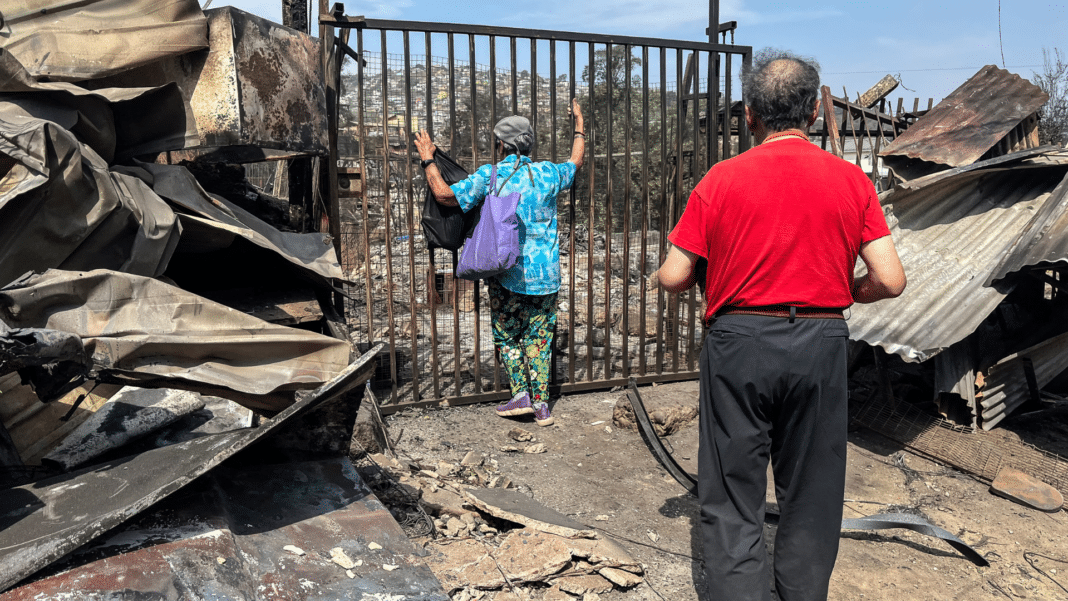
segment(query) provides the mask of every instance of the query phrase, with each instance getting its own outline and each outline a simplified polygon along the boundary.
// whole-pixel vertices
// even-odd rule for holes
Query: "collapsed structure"
[[[247,183],[238,162],[275,157],[324,157],[327,146],[326,105],[320,41],[231,8],[202,12],[197,0],[137,1],[97,0],[72,7],[44,2],[22,14],[2,9],[9,33],[0,52],[0,416],[0,592],[24,581],[11,598],[67,591],[89,596],[124,589],[171,597],[216,595],[247,599],[266,580],[278,594],[303,590],[302,580],[313,576],[324,595],[347,596],[347,591],[379,592],[415,587],[432,599],[440,587],[426,568],[407,569],[390,579],[381,566],[413,550],[400,528],[372,498],[345,457],[364,386],[374,369],[373,352],[357,358],[333,303],[342,276],[333,237],[310,228],[312,203],[291,205]],[[350,549],[368,532],[379,537],[384,559],[355,577],[294,556],[295,572],[273,548],[274,541]],[[126,559],[103,564],[72,552],[155,505],[156,514],[140,543],[121,543]],[[216,488],[208,471],[257,443],[256,460],[234,460]],[[25,580],[65,556],[65,576]],[[317,510],[278,515],[279,508],[304,505]],[[370,531],[353,525],[367,517],[380,522]],[[306,181],[305,197],[318,197],[317,184]],[[327,459],[306,458],[307,451],[328,452]]]
[[[11,598],[87,586],[117,587],[135,564],[151,568],[125,586],[166,596],[182,587],[239,599],[268,584],[277,591],[300,590],[313,581],[322,596],[405,590],[428,600],[445,597],[429,568],[411,559],[412,547],[345,458],[351,426],[378,349],[356,356],[337,302],[343,274],[335,232],[337,208],[322,191],[332,186],[331,95],[324,42],[229,7],[202,12],[196,0],[94,0],[82,6],[3,15],[12,33],[0,50],[0,486],[0,592],[18,584]],[[879,94],[853,102],[824,94],[823,146],[861,162],[867,139],[870,164],[910,283],[904,295],[890,304],[856,305],[849,316],[857,365],[877,346],[879,359],[920,403],[934,401],[942,415],[977,429],[992,429],[1013,412],[1057,395],[1043,390],[1068,368],[1062,269],[1068,258],[1068,150],[1038,147],[1034,124],[1045,94],[1021,78],[990,66],[925,114],[893,115],[875,107]],[[295,158],[288,200],[246,181],[240,163]],[[129,538],[167,541],[141,547],[101,536],[158,503],[169,520],[163,529],[146,520],[129,526]],[[633,585],[642,570],[624,557],[582,564],[582,575],[606,572]],[[617,325],[606,312],[586,327],[628,336],[628,312]],[[365,554],[377,550],[364,570],[337,570],[341,556]],[[729,94],[719,124],[745,137]],[[580,544],[553,542],[563,563],[583,558]],[[293,450],[330,452],[330,458],[291,460]],[[126,560],[93,563],[112,549],[131,553]],[[66,562],[38,580],[33,576],[63,557]],[[282,518],[278,507],[310,507]],[[586,257],[593,270],[593,230]],[[453,519],[474,512],[453,508]]]

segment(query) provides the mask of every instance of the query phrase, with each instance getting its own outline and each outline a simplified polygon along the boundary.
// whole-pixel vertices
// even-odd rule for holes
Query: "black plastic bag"
[[[462,247],[478,220],[482,204],[465,213],[458,207],[440,205],[435,199],[433,193],[428,185],[426,192],[421,223],[427,243],[428,249],[442,248],[455,251]],[[434,160],[445,182],[451,185],[468,177],[468,172],[439,149],[435,149]]]

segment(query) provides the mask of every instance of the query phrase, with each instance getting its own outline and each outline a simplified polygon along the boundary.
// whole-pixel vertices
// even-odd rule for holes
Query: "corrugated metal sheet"
[[[1052,193],[1051,198],[1041,212],[1037,213],[1027,229],[1016,239],[1004,258],[993,271],[988,283],[997,281],[1028,266],[1049,265],[1068,262],[1068,237],[1063,234],[1068,231],[1068,175]],[[1057,155],[1068,163],[1068,151],[1061,151]]]
[[[981,401],[983,421],[982,425],[985,430],[991,429],[1031,397],[1023,364],[1024,357],[1030,360],[1034,370],[1036,383],[1040,389],[1068,368],[1068,334],[1062,334],[1005,358],[992,367],[988,371]]]
[[[956,167],[969,164],[978,160],[1022,121],[1038,110],[1050,97],[1035,85],[1013,73],[988,65],[954,91],[881,152],[881,156],[903,156]]]
[[[147,599],[170,601],[193,599],[243,601],[274,599],[346,599],[408,601],[448,601],[448,596],[393,517],[365,485],[346,457],[263,466],[225,465],[130,525],[79,551],[59,565],[60,573],[31,582],[0,596],[3,601],[54,601],[74,599]],[[338,547],[362,564],[348,571],[331,560],[331,550]],[[290,545],[305,551],[302,556],[284,549]],[[374,550],[367,548],[372,541],[382,548]]]
[[[1034,151],[1015,157],[1001,157],[954,172],[933,175],[883,194],[881,198],[909,283],[901,297],[866,305],[853,305],[849,321],[851,336],[913,361],[927,360],[974,331],[1014,286],[1011,277],[991,286],[986,283],[1024,232],[1035,228],[1034,217],[1053,212],[1046,206],[1060,202],[1052,193],[1068,173],[1068,161],[1055,154],[1036,158]],[[1068,230],[1051,228],[1063,222],[1057,220],[1036,228],[1057,239],[1068,238]],[[864,272],[863,264],[858,262],[857,275]]]

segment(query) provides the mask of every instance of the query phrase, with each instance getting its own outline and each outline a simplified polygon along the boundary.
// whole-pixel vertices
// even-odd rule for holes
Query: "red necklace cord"
[[[805,140],[809,140],[809,136],[804,132],[799,129],[790,129],[768,135],[764,140],[763,143],[776,139],[788,137],[797,137]]]

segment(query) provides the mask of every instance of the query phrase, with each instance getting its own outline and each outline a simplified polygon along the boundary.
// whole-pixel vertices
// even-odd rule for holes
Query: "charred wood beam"
[[[282,0],[282,24],[287,27],[305,33],[309,33],[309,16],[307,0]]]
[[[886,75],[883,79],[878,82],[858,99],[857,104],[866,108],[871,109],[891,92],[898,87],[899,83],[897,79],[890,75]]]

